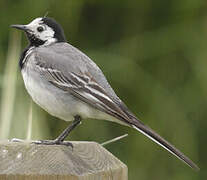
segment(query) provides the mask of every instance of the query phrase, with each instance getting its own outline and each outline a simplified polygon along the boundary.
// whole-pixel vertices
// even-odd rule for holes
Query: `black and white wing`
[[[66,77],[61,71],[60,71],[56,69],[43,67],[44,66],[39,66],[37,65],[40,71],[48,81],[56,87],[57,87],[73,95],[78,98],[84,102],[101,111],[119,119],[128,124],[130,120],[127,114],[122,110],[121,106],[115,103],[113,99],[107,93],[93,78],[89,73],[90,72],[84,72],[81,74],[77,74],[73,72],[69,72]]]

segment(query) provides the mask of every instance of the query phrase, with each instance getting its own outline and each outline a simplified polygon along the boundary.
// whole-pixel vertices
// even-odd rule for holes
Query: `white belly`
[[[74,120],[74,115],[79,115],[83,118],[103,119],[120,123],[117,119],[107,114],[96,109],[89,105],[87,105],[83,102],[74,97],[67,92],[64,91],[57,88],[53,85],[45,80],[45,81],[41,78],[39,74],[28,68],[24,68],[22,71],[22,74],[26,89],[32,98],[35,103],[36,103],[50,114],[66,121],[70,121]]]

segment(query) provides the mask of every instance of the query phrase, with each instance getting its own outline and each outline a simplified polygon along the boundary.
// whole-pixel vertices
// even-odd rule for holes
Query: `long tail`
[[[136,119],[135,121],[134,119],[132,124],[131,122],[131,126],[146,136],[152,140],[156,143],[158,144],[177,157],[177,158],[181,160],[185,163],[192,168],[197,171],[199,170],[199,167],[192,161],[180,151],[172,145],[159,135],[151,129],[143,124],[143,123]]]

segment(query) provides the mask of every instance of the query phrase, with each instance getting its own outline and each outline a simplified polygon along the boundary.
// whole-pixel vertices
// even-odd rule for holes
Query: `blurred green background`
[[[24,87],[23,81],[18,66],[18,60],[20,53],[27,44],[25,36],[8,26],[12,24],[27,24],[34,18],[42,16],[48,11],[50,17],[54,18],[63,26],[68,42],[77,47],[84,52],[96,62],[102,70],[117,94],[140,119],[168,140],[197,163],[201,170],[198,174],[147,138],[134,130],[111,122],[92,120],[86,120],[72,133],[68,139],[73,140],[81,140],[103,142],[128,132],[129,136],[117,142],[110,144],[105,147],[129,167],[129,180],[167,179],[172,180],[207,179],[207,142],[206,138],[207,120],[207,40],[207,2],[203,0],[144,0],[124,0],[107,0],[103,1],[87,0],[60,1],[50,0],[0,0],[0,125],[0,139],[14,138],[53,139],[69,124],[49,115],[33,103],[33,115],[32,126],[29,125],[30,98]],[[30,135],[28,128],[32,130]]]

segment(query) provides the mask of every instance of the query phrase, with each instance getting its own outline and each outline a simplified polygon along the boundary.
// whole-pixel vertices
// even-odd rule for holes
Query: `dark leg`
[[[80,116],[76,116],[75,115],[74,120],[71,125],[66,128],[56,139],[57,142],[63,142],[64,140],[69,134],[73,129],[75,129],[76,126],[80,124],[81,120],[81,117]]]
[[[53,145],[64,145],[73,147],[72,143],[68,142],[64,142],[64,140],[75,127],[79,124],[80,124],[81,120],[81,117],[80,116],[76,116],[75,115],[74,120],[61,134],[54,140],[44,140],[36,141],[33,143],[38,144]]]

